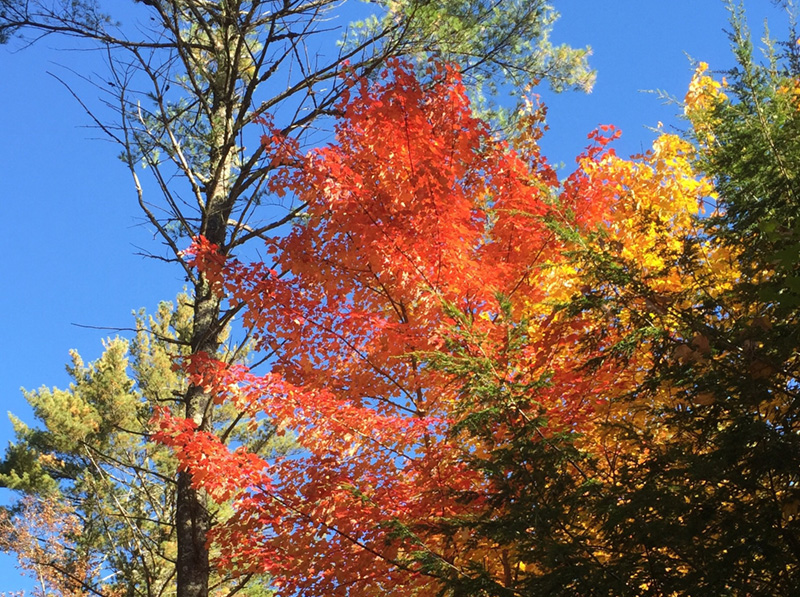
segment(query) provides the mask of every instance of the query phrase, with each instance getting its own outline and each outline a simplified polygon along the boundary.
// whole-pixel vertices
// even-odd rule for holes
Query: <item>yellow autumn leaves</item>
[[[564,241],[563,256],[540,267],[537,274],[537,286],[543,294],[523,305],[523,310],[530,322],[529,335],[533,341],[548,339],[554,321],[567,315],[553,308],[587,294],[617,295],[613,299],[625,307],[609,315],[587,316],[580,325],[582,335],[614,336],[618,341],[636,334],[637,329],[646,324],[694,350],[693,341],[680,337],[682,314],[691,313],[697,301],[719,299],[739,277],[735,249],[717,243],[704,229],[706,218],[717,206],[713,182],[698,172],[696,146],[676,134],[660,133],[647,153],[630,159],[621,158],[612,151],[590,154],[581,161],[577,194],[604,204],[603,213],[582,230],[577,223],[572,230],[578,233]],[[598,416],[610,418],[630,416],[629,405],[616,405],[616,400],[642,383],[642,375],[651,365],[649,352],[642,344],[628,366],[619,370],[596,406]],[[708,114],[719,102],[726,101],[723,85],[706,75],[708,64],[700,63],[686,97],[686,113],[701,129],[708,124]],[[634,283],[616,285],[607,279],[603,288],[595,287],[590,271],[592,260],[613,265],[622,276],[628,276]],[[573,344],[564,344],[565,354],[549,354],[549,367],[577,367]],[[598,450],[619,449],[608,446],[609,438],[596,438]],[[706,343],[701,352],[704,359],[714,358]]]
[[[725,81],[719,82],[706,74],[710,66],[705,62],[700,62],[697,67],[684,100],[684,112],[690,119],[699,112],[713,109],[717,103],[728,99],[723,90],[725,86]]]

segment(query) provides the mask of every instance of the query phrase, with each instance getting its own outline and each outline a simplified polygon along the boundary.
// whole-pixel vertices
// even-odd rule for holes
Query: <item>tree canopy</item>
[[[219,527],[216,539],[231,548],[228,566],[263,565],[286,594],[438,594],[442,589],[454,595],[618,595],[789,594],[797,582],[795,382],[794,300],[791,279],[796,266],[788,211],[774,227],[763,214],[779,213],[791,200],[793,123],[797,113],[795,44],[776,45],[766,66],[755,63],[743,22],[736,16],[733,37],[740,65],[718,83],[700,65],[685,100],[690,136],[661,135],[647,154],[628,161],[612,152],[613,129],[596,132],[576,171],[560,184],[536,148],[536,110],[531,111],[517,137],[497,143],[471,114],[457,74],[437,69],[438,86],[428,90],[400,63],[380,83],[356,82],[334,144],[310,156],[303,174],[281,183],[306,199],[305,219],[286,237],[268,242],[272,261],[246,264],[219,256],[218,248],[199,238],[193,250],[194,264],[214,280],[217,293],[243,308],[260,344],[280,355],[268,376],[192,360],[186,371],[224,399],[240,400],[274,417],[278,427],[295,431],[306,455],[292,460],[258,461],[241,453],[198,461],[197,453],[218,453],[216,439],[168,417],[160,435],[207,490],[235,500],[234,528]],[[240,471],[238,481],[219,484],[218,467]],[[283,566],[302,561],[302,578]],[[253,557],[241,558],[243,542]]]
[[[800,240],[795,206],[800,64],[795,34],[785,44],[766,40],[764,62],[758,62],[741,11],[732,11],[732,40],[738,67],[716,78],[700,62],[684,99],[685,133],[661,131],[649,150],[628,159],[615,154],[615,127],[593,130],[573,172],[559,176],[539,149],[547,112],[529,92],[501,131],[483,117],[478,89],[492,83],[490,61],[523,48],[510,43],[496,53],[476,54],[482,23],[495,34],[506,18],[482,3],[385,3],[385,13],[358,26],[359,41],[327,67],[301,72],[303,84],[260,104],[255,92],[281,64],[267,48],[285,39],[294,52],[295,9],[314,21],[325,4],[276,7],[280,17],[256,11],[263,3],[154,2],[146,2],[172,36],[168,43],[109,40],[95,11],[74,13],[75,28],[136,57],[138,73],[152,74],[151,112],[132,112],[123,62],[114,63],[121,124],[106,131],[122,142],[144,209],[192,283],[192,297],[140,324],[129,377],[124,341],[112,341],[99,361],[87,367],[75,358],[69,392],[44,390],[28,395],[46,429],[17,428],[20,441],[4,460],[1,481],[32,496],[66,495],[64,508],[49,500],[22,502],[30,524],[14,532],[32,569],[42,564],[42,540],[52,540],[47,580],[69,570],[87,579],[110,567],[130,586],[170,586],[175,570],[179,595],[265,590],[281,595],[619,596],[790,595],[799,584],[797,378]],[[141,159],[154,171],[170,216],[151,211],[136,173]],[[332,118],[335,134],[327,145],[313,147],[302,131],[313,118]],[[264,224],[251,220],[267,197],[281,201],[285,214]],[[531,18],[546,56],[547,6],[514,17]],[[197,204],[187,209],[164,174],[177,171]],[[185,72],[173,79],[152,68],[163,49]],[[554,74],[554,85],[573,85],[583,74],[567,51],[567,79]],[[60,20],[8,20],[10,28],[64,26]],[[246,340],[235,349],[222,331],[235,318]],[[192,101],[173,101],[166,80],[183,88]],[[174,521],[150,509],[174,500]],[[146,495],[133,488],[136,475],[149,475]],[[262,29],[242,30],[242,22],[273,25],[265,39]],[[134,509],[150,526],[129,524]],[[244,350],[260,357],[257,367],[242,358]],[[117,585],[97,585],[96,592],[114,594]],[[144,584],[141,571],[158,571]]]

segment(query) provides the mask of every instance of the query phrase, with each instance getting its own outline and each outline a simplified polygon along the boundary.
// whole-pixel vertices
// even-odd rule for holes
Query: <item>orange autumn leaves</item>
[[[591,438],[597,417],[609,417],[609,404],[635,384],[644,361],[587,368],[598,352],[624,337],[632,323],[618,316],[566,312],[558,307],[583,293],[608,290],[586,288],[586,251],[607,252],[644,273],[651,297],[663,297],[664,304],[647,305],[646,297],[632,297],[644,310],[665,317],[687,282],[675,265],[702,201],[712,193],[709,185],[692,172],[689,145],[672,135],[661,135],[650,153],[636,160],[622,160],[607,146],[615,131],[598,132],[572,175],[562,185],[536,148],[537,128],[520,130],[512,143],[499,142],[472,112],[458,76],[446,67],[432,66],[423,85],[408,65],[397,62],[377,82],[353,81],[334,143],[307,156],[282,155],[281,161],[304,163],[301,172],[287,168],[269,184],[295,196],[306,208],[291,232],[267,242],[272,263],[243,263],[219,258],[215,247],[198,238],[191,249],[194,261],[243,318],[264,351],[273,354],[267,375],[224,366],[200,354],[182,364],[193,383],[210,389],[219,401],[233,400],[245,417],[270,419],[279,433],[294,433],[300,448],[295,455],[271,460],[229,449],[222,441],[171,418],[162,418],[158,439],[174,447],[182,465],[215,500],[232,500],[232,516],[214,531],[221,564],[243,571],[269,571],[280,591],[310,595],[436,595],[438,582],[419,562],[431,558],[460,574],[473,559],[501,558],[488,543],[436,533],[438,520],[479,514],[491,489],[480,473],[468,467],[464,454],[483,448],[477,439],[450,434],[451,427],[467,414],[460,402],[465,380],[430,366],[434,356],[457,346],[488,363],[499,380],[536,387],[521,416],[546,416],[551,429],[583,429],[597,450],[611,450],[607,438]],[[509,326],[526,325],[527,345],[509,345]],[[467,502],[453,497],[470,490],[477,498]]]

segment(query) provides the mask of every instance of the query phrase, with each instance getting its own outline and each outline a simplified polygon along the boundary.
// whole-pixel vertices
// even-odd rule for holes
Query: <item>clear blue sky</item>
[[[128,174],[116,156],[118,148],[103,140],[72,96],[48,71],[80,87],[76,72],[104,72],[100,54],[82,51],[64,51],[62,42],[47,39],[22,51],[0,46],[0,140],[0,254],[5,254],[0,309],[0,404],[29,423],[34,422],[19,389],[67,385],[68,350],[76,348],[87,362],[100,356],[104,331],[81,328],[73,324],[122,328],[132,325],[131,311],[143,307],[152,310],[160,300],[171,300],[184,284],[178,270],[136,255],[137,247],[155,248],[153,232],[142,222]],[[712,69],[724,69],[733,65],[726,33],[728,14],[721,0],[656,0],[553,1],[562,14],[553,34],[554,41],[593,47],[592,65],[599,73],[593,94],[542,94],[549,107],[550,129],[542,144],[551,162],[572,165],[574,156],[586,145],[586,134],[599,124],[615,124],[624,134],[617,147],[620,154],[638,153],[648,147],[654,136],[649,126],[677,124],[678,106],[666,105],[648,90],[660,90],[682,98],[692,74],[691,59],[708,61]],[[753,36],[760,37],[767,17],[774,37],[785,38],[788,27],[785,12],[768,0],[745,1]],[[32,588],[31,582],[20,577],[11,558],[0,556],[0,592]],[[9,422],[0,411],[0,447],[14,437]],[[0,501],[10,497],[0,492]]]

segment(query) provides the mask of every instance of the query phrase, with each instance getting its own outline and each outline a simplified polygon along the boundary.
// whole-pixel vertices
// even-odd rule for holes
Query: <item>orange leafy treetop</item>
[[[655,229],[639,239],[630,231],[648,219],[654,226],[676,219],[687,207],[659,200],[658,190],[685,183],[687,202],[696,202],[705,190],[692,185],[670,137],[639,165],[616,158],[605,146],[616,134],[612,129],[595,135],[576,172],[562,187],[535,145],[541,128],[534,110],[511,145],[494,140],[486,125],[473,115],[458,75],[446,67],[432,66],[423,85],[407,64],[396,61],[377,83],[353,80],[333,144],[304,157],[302,172],[287,169],[269,184],[295,196],[307,207],[292,232],[267,244],[273,263],[245,263],[221,258],[215,247],[198,237],[190,250],[194,260],[233,306],[242,306],[244,324],[256,334],[261,350],[274,353],[272,368],[265,376],[197,354],[181,364],[193,382],[211,391],[218,401],[231,401],[254,421],[267,416],[280,433],[293,433],[302,449],[289,456],[271,460],[229,448],[215,435],[197,431],[191,423],[162,415],[158,439],[174,448],[183,468],[217,501],[232,500],[233,514],[212,536],[220,551],[219,564],[243,572],[270,572],[280,593],[309,595],[436,595],[442,573],[467,576],[471,562],[482,561],[498,583],[509,585],[526,565],[488,541],[437,531],[442,520],[475,516],[488,509],[493,482],[467,463],[470,457],[502,444],[520,421],[545,418],[541,438],[566,430],[590,432],[597,415],[608,416],[607,400],[635,381],[637,367],[605,363],[587,374],[586,366],[603,343],[590,347],[585,336],[603,327],[607,344],[615,328],[593,315],[568,316],[555,305],[583,292],[580,266],[567,257],[587,231],[600,229],[630,257],[643,256],[654,277],[669,276],[657,257],[666,254]],[[500,386],[528,387],[529,399],[515,404],[508,419],[494,430],[491,447],[483,439],[453,433],[454,426],[487,404],[464,399],[468,379],[431,365],[437,355],[455,351],[483,361]],[[301,159],[273,133],[264,142],[280,149],[285,163]],[[510,343],[510,330],[525,325],[525,343]]]

